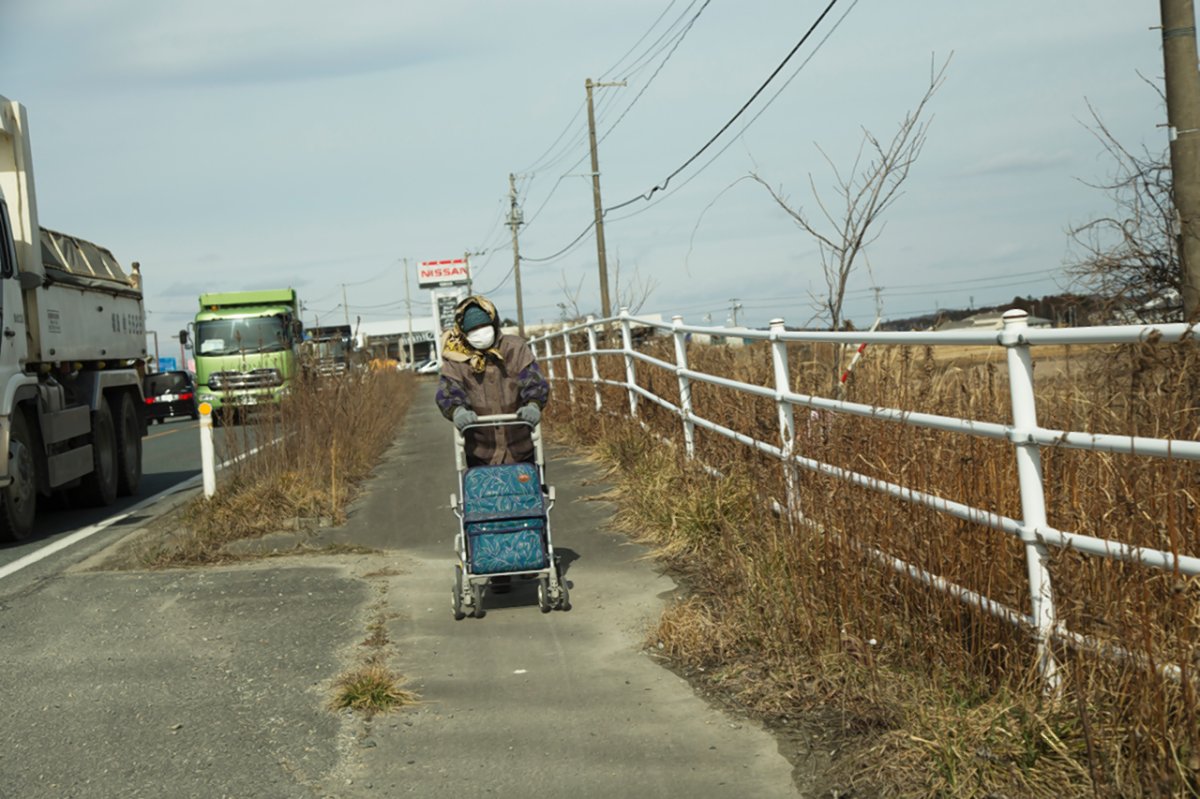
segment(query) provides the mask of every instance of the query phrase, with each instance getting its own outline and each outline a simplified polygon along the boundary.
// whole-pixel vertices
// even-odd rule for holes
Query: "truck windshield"
[[[323,358],[330,358],[337,359],[345,356],[347,349],[347,343],[341,340],[326,340],[315,342],[315,347],[318,357]]]
[[[290,349],[290,341],[285,320],[281,317],[255,317],[251,318],[225,319],[203,321],[196,323],[196,353],[200,356],[217,356],[244,353],[275,352]]]

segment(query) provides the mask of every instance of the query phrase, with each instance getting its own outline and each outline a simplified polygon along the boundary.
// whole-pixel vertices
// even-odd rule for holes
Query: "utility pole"
[[[525,328],[523,312],[523,300],[520,271],[520,261],[518,239],[518,228],[523,222],[523,215],[517,204],[514,174],[509,173],[510,191],[510,211],[507,224],[511,227],[513,254],[513,270],[515,286],[518,329],[518,333],[521,338],[525,338]]]
[[[603,209],[601,196],[593,96],[593,88],[620,86],[626,86],[625,82],[595,83],[589,78],[585,80],[587,103],[592,179],[600,286],[602,316],[607,319],[611,314],[603,221]]]
[[[488,254],[488,249],[475,252],[465,251],[463,257],[464,264],[466,265],[468,272],[467,294],[470,295],[474,294],[473,289],[473,283],[474,277],[470,267],[469,258],[473,256],[482,256]]]
[[[1200,75],[1198,63],[1194,5],[1192,0],[1160,0],[1167,110],[1170,139],[1170,155],[1172,174],[1172,193],[1179,219],[1179,248],[1182,268],[1183,310],[1185,321],[1195,321],[1200,313]]]
[[[731,304],[732,318],[732,327],[738,327],[738,313],[743,307],[737,298],[730,299]]]
[[[341,285],[343,297],[343,307],[345,314],[345,322],[347,327],[350,327],[350,323],[348,307],[346,296],[346,284],[342,283]]]
[[[409,284],[409,277],[408,258],[402,258],[403,263],[405,284],[405,301],[408,325],[408,364],[411,368],[415,362],[411,304]]]

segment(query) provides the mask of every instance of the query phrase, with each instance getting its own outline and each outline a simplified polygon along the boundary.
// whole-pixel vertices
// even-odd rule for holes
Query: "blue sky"
[[[511,242],[505,225],[509,172],[515,173],[527,225],[521,229],[521,255],[541,260],[567,247],[593,219],[583,98],[585,78],[629,83],[596,91],[604,206],[635,199],[684,163],[744,104],[801,38],[829,0],[640,0],[583,4],[532,0],[389,1],[0,0],[0,94],[25,103],[30,116],[42,224],[107,245],[122,263],[142,262],[149,327],[166,335],[191,319],[199,292],[293,285],[305,300],[308,319],[343,320],[343,283],[351,317],[373,322],[403,316],[404,262],[474,255],[476,289],[490,293],[504,315],[515,316]],[[1162,72],[1156,3],[1115,0],[998,3],[838,1],[822,26],[730,130],[649,202],[637,202],[605,217],[609,270],[656,285],[643,310],[722,324],[738,298],[741,322],[757,326],[776,316],[804,325],[823,286],[815,245],[747,174],[754,170],[808,211],[814,207],[810,183],[830,202],[834,175],[821,150],[842,170],[850,167],[864,128],[886,139],[922,94],[933,62],[953,53],[944,86],[932,101],[926,147],[862,268],[852,277],[846,313],[860,325],[871,324],[877,286],[886,318],[1059,291],[1070,252],[1065,228],[1108,210],[1109,200],[1083,181],[1102,181],[1112,169],[1087,126],[1089,100],[1128,147],[1165,147],[1164,109],[1139,74],[1155,80]],[[585,311],[599,309],[595,240],[589,235],[559,258],[521,264],[527,322],[553,321],[569,295]],[[430,306],[412,281],[417,311]]]

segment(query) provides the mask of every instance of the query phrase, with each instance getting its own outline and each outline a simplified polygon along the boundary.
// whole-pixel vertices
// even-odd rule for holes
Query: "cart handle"
[[[544,456],[540,422],[534,426],[522,419],[515,413],[509,414],[494,414],[478,416],[477,420],[467,425],[461,431],[454,425],[454,439],[456,450],[456,466],[460,473],[466,470],[465,441],[464,432],[469,429],[478,428],[513,426],[525,426],[531,428],[531,435],[535,450],[535,462],[541,467],[544,463]]]

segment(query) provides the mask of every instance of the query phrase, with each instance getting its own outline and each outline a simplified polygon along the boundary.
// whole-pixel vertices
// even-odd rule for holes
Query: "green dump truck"
[[[200,309],[195,319],[193,335],[193,350],[200,402],[210,402],[215,412],[228,404],[239,408],[278,403],[298,371],[298,350],[303,333],[296,291],[285,289],[202,294],[199,298]]]

